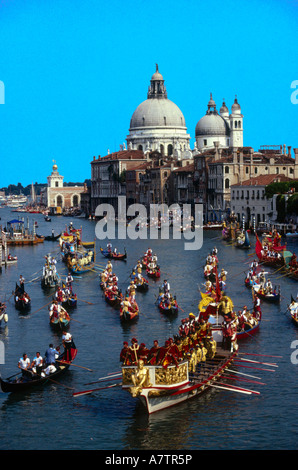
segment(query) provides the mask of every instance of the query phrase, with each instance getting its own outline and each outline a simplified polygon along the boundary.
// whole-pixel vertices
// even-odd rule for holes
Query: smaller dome
[[[241,108],[237,100],[237,96],[236,95],[234,102],[232,106],[232,113],[235,112],[241,112]]]
[[[220,109],[220,114],[227,113],[229,112],[225,102],[224,100]]]
[[[195,129],[195,133],[196,137],[203,136],[227,136],[230,134],[229,127],[224,119],[220,115],[211,113],[212,114],[207,114],[201,118],[197,124]]]
[[[54,170],[52,171],[57,171],[58,169],[58,167],[55,163],[52,168]]]

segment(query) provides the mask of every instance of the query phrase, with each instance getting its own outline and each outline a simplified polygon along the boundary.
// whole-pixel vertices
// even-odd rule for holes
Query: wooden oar
[[[76,397],[84,395],[93,393],[93,392],[107,389],[112,388],[116,386],[120,386],[123,384],[116,384],[118,383],[108,386],[99,388],[88,390],[83,391],[79,392],[75,392],[73,393],[73,397]]]
[[[93,370],[86,367],[71,363],[71,366],[73,366],[84,369],[88,371],[93,372]],[[65,364],[65,361],[61,361],[57,360],[55,361],[61,363]]]
[[[260,395],[260,392],[252,390],[245,389],[240,387],[229,385],[220,382],[216,382],[216,386],[215,384],[209,384],[212,386],[218,387],[232,391],[236,391],[244,393],[255,394]]]
[[[52,303],[52,300],[46,304],[45,305],[41,307],[37,310],[28,316],[27,318],[31,317],[31,316],[41,310],[47,306]]]
[[[281,358],[284,356],[272,355],[258,354],[250,353],[240,352],[237,354],[244,355],[257,356],[264,357],[268,357]]]
[[[275,372],[275,371],[271,369],[267,369],[255,367],[245,365],[241,364],[241,365],[237,363],[237,362],[236,358],[234,361],[236,362],[235,365],[235,366],[240,367],[248,368],[258,370],[262,370],[266,371]]]
[[[88,301],[82,300],[84,299],[78,299],[77,297],[77,300],[84,302],[90,305],[94,305],[95,304]]]
[[[107,377],[103,379],[99,379],[99,380],[83,384],[86,385],[91,385],[97,383],[105,382],[106,381],[117,380],[121,380],[122,378],[122,373],[120,377],[115,377],[113,376],[109,377],[111,378]]]

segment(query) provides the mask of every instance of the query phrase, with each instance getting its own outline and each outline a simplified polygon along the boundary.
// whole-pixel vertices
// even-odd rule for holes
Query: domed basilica
[[[230,113],[224,101],[218,113],[211,93],[206,114],[198,122],[195,128],[195,150],[190,150],[190,136],[187,131],[184,115],[176,104],[168,99],[163,77],[160,73],[156,64],[156,70],[151,79],[147,99],[138,106],[131,117],[129,133],[126,139],[129,150],[157,151],[166,156],[180,159],[191,158],[192,154],[209,149],[214,147],[214,141],[218,142],[219,147],[243,147],[243,116],[236,97]]]
[[[136,109],[133,114],[130,122],[129,135],[126,137],[128,148],[134,150],[153,151],[157,151],[166,156],[172,156],[179,159],[191,157],[190,142],[190,136],[187,132],[184,116],[178,106],[168,99],[163,77],[158,70],[158,65],[156,65],[156,71],[152,76],[146,100],[141,103]]]

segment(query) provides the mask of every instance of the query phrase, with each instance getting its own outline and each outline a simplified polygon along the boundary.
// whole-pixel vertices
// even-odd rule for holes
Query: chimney
[[[287,145],[283,144],[283,154],[286,155],[286,146]]]
[[[291,157],[291,146],[288,146],[288,156]]]
[[[298,165],[298,148],[294,148],[293,150],[295,155],[295,165]]]
[[[250,165],[253,165],[253,159],[254,149],[252,148],[249,149],[250,157]]]

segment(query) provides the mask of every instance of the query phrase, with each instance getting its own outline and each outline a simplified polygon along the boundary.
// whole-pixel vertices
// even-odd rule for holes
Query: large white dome
[[[185,119],[179,107],[174,103],[166,98],[162,98],[160,99],[148,99],[142,102],[137,108],[133,114],[130,123],[130,130],[137,128],[152,127],[176,127],[185,128]]]
[[[126,139],[129,147],[135,149],[146,151],[156,150],[168,156],[174,156],[180,158],[189,158],[190,152],[189,144],[190,138],[186,128],[185,119],[181,111],[177,105],[168,99],[163,77],[158,70],[158,65],[156,65],[156,71],[151,78],[146,100],[141,103],[135,110],[131,118],[130,123],[129,134]]]

